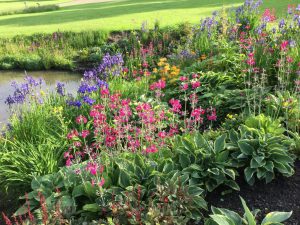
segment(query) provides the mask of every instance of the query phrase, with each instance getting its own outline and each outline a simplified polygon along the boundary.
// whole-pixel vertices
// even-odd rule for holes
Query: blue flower
[[[65,94],[65,84],[60,82],[57,82],[56,86],[56,90],[59,95],[64,96]]]

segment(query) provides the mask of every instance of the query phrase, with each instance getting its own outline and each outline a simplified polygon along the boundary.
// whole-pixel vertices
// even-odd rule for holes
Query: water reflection
[[[55,71],[37,71],[33,72],[27,72],[27,74],[35,78],[39,78],[39,77],[43,78],[46,82],[45,88],[49,89],[49,91],[55,91],[56,82],[58,81],[62,82],[66,84],[65,86],[68,93],[75,93],[78,87],[78,84],[81,78],[81,75],[67,72]],[[19,83],[24,81],[25,72],[19,71],[0,71],[0,125],[6,122],[9,116],[9,110],[8,106],[4,103],[7,96],[11,94],[15,90],[11,86],[11,81],[15,81]]]

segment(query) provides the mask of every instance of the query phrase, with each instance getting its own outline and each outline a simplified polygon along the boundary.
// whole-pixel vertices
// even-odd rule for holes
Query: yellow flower
[[[286,101],[283,103],[283,107],[287,107],[289,105],[288,101]]]
[[[166,62],[167,60],[167,58],[163,57],[165,58],[160,58],[160,62]]]
[[[157,73],[158,72],[157,68],[154,68],[153,71],[153,73]]]
[[[227,114],[227,118],[232,119],[233,119],[233,115],[231,114]]]
[[[44,91],[42,89],[40,92],[41,96],[45,96],[46,95]]]
[[[56,114],[61,114],[63,110],[63,107],[61,106],[57,107],[54,107],[53,109],[53,113]]]
[[[158,66],[161,67],[164,65],[164,62],[158,62]]]

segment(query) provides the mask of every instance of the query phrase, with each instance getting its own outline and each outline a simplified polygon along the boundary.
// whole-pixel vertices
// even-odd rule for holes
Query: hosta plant
[[[239,190],[238,184],[234,181],[237,174],[232,165],[230,156],[229,152],[226,148],[225,140],[226,138],[226,134],[217,137],[215,141],[210,141],[206,139],[199,133],[195,133],[195,134],[187,136],[179,137],[178,136],[174,144],[174,151],[175,155],[173,160],[179,164],[179,167],[183,174],[188,174],[190,178],[190,184],[197,184],[201,186],[210,192],[216,188],[221,185],[226,185],[235,190]]]
[[[257,211],[254,213],[251,212],[246,204],[246,203],[242,197],[241,200],[242,204],[245,212],[243,217],[242,217],[237,213],[228,209],[211,207],[213,214],[209,216],[211,217],[206,221],[205,225],[260,225],[283,225],[282,221],[283,222],[289,219],[292,214],[292,212],[274,212],[268,213],[262,221],[261,223],[258,223],[256,217]]]
[[[242,124],[239,129],[239,133],[233,130],[229,132],[231,143],[228,144],[228,148],[236,152],[231,155],[235,158],[236,166],[241,167],[245,167],[244,172],[246,181],[251,185],[255,184],[255,179],[264,180],[268,183],[272,181],[275,177],[276,172],[288,177],[294,174],[293,165],[294,159],[289,150],[293,144],[293,140],[283,135],[278,135],[270,133],[266,133],[254,128],[250,128]]]

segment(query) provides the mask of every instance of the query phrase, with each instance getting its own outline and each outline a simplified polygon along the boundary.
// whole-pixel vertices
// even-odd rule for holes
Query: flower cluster
[[[11,106],[14,104],[23,104],[26,100],[28,101],[32,101],[30,100],[36,101],[40,103],[42,103],[41,93],[36,91],[41,88],[41,87],[44,82],[41,78],[37,79],[32,78],[34,77],[28,76],[24,78],[25,82],[20,84],[19,84],[14,81],[11,85],[14,89],[14,90],[13,94],[8,96],[5,101],[7,105]]]

